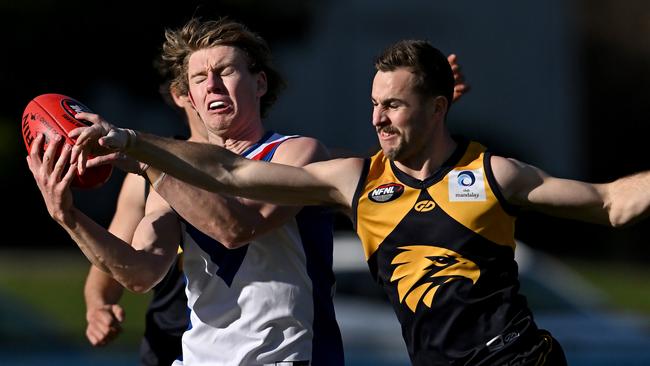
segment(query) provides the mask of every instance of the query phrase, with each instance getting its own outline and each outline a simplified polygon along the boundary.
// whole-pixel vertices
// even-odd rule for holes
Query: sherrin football
[[[30,152],[32,143],[39,133],[43,133],[45,137],[45,148],[55,135],[61,135],[67,144],[74,145],[75,141],[68,137],[68,133],[75,128],[91,125],[87,122],[75,119],[75,114],[81,112],[91,112],[86,106],[72,98],[59,94],[44,94],[36,97],[27,104],[22,117],[22,134],[28,153]],[[108,180],[112,172],[112,165],[104,165],[86,169],[83,175],[76,175],[71,185],[78,188],[95,188],[100,186]]]

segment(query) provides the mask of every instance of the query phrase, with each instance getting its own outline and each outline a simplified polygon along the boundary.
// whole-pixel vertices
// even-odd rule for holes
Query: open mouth
[[[379,136],[383,138],[387,138],[391,136],[396,134],[396,132],[395,130],[390,128],[385,127],[380,129],[377,132]]]
[[[212,111],[219,110],[221,110],[227,107],[227,105],[222,101],[213,101],[215,102],[211,102],[208,106],[208,109]]]

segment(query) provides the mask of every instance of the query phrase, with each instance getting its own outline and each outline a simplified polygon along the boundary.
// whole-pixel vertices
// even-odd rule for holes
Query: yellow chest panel
[[[381,151],[371,158],[365,178],[358,190],[355,219],[357,232],[363,244],[366,260],[381,246],[387,236],[392,235],[407,215],[416,215],[428,212],[437,208],[443,210],[446,215],[474,233],[498,245],[514,247],[514,218],[505,212],[493,189],[490,177],[492,172],[485,162],[485,147],[472,141],[456,161],[445,167],[430,180],[418,181],[397,170],[384,155]],[[435,229],[436,220],[421,225],[422,232]],[[418,232],[396,235],[417,239]],[[459,236],[458,241],[467,240]]]

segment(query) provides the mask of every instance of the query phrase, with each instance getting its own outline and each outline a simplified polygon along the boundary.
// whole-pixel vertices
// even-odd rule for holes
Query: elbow
[[[609,222],[611,227],[616,228],[623,228],[631,225],[641,219],[643,213],[643,209],[634,204],[624,206],[613,209],[609,212]]]
[[[253,235],[249,233],[229,233],[232,235],[224,235],[219,241],[222,245],[228,249],[236,249],[241,247],[249,243],[253,239]]]
[[[237,249],[249,243],[255,236],[255,232],[254,228],[246,228],[238,226],[237,227],[223,228],[219,228],[211,227],[208,233],[211,237],[228,249]]]
[[[151,290],[154,286],[141,285],[137,284],[136,285],[128,287],[126,288],[130,291],[137,294],[144,294]]]
[[[123,283],[124,287],[131,292],[138,294],[142,294],[146,293],[152,289],[156,284],[155,282],[135,281],[130,281],[132,282],[127,282]]]
[[[143,294],[149,292],[159,282],[159,278],[153,278],[153,276],[145,275],[137,275],[130,278],[121,278],[115,277],[116,280],[126,289],[131,292],[138,294]]]
[[[610,216],[610,226],[614,228],[622,228],[628,225],[629,221],[626,219],[622,217],[616,216]]]
[[[134,281],[124,284],[124,287],[128,290],[134,293],[139,294],[144,294],[150,291],[159,282],[155,281]]]

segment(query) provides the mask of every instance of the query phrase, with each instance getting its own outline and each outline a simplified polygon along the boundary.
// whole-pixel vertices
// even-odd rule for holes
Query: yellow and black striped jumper
[[[519,292],[518,268],[514,258],[515,241],[514,237],[515,209],[506,202],[497,187],[490,164],[490,155],[481,144],[456,137],[457,149],[435,174],[422,181],[414,178],[399,170],[381,151],[367,160],[353,202],[353,220],[356,231],[361,240],[370,271],[387,295],[400,322],[409,354],[414,365],[509,365],[508,360],[521,353],[528,354],[530,365],[543,364],[551,348],[561,349],[547,333],[537,330],[525,299]]]

